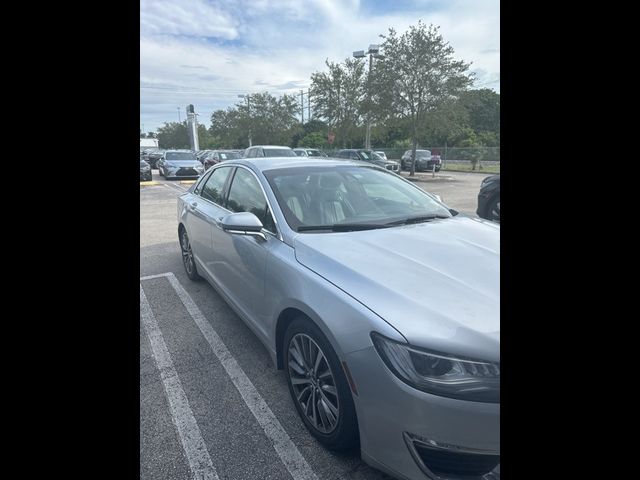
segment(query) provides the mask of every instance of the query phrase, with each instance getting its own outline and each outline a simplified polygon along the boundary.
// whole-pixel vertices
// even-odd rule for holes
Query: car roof
[[[251,147],[248,148],[254,148],[273,149],[290,149],[292,148],[287,146],[269,145],[255,145]]]
[[[372,167],[371,163],[360,161],[342,159],[326,157],[316,160],[310,160],[311,157],[306,157],[303,159],[300,157],[260,157],[258,158],[245,158],[226,161],[223,165],[240,165],[251,166],[260,171],[264,171],[282,168],[311,167],[350,166],[361,166]]]

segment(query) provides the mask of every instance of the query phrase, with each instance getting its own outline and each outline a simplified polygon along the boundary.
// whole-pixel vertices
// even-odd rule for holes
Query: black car
[[[500,222],[500,175],[493,175],[487,177],[482,181],[478,197],[477,215],[482,218],[498,222]]]
[[[334,156],[336,158],[341,158],[364,161],[368,162],[397,173],[400,171],[400,166],[398,162],[391,160],[385,160],[379,155],[372,150],[366,149],[344,149],[337,152]]]
[[[157,168],[157,162],[163,155],[165,150],[161,149],[150,149],[143,152],[143,157],[146,162],[153,168]]]
[[[432,155],[431,150],[420,149],[416,149],[416,167],[415,171],[432,171],[435,166],[435,171],[439,172],[442,165],[442,161],[440,155]],[[407,150],[401,157],[401,168],[404,170],[410,170],[412,162],[411,157],[411,150]]]
[[[149,164],[149,163],[142,159],[140,159],[140,181],[151,181],[152,179],[152,175],[151,168]]]
[[[235,151],[229,150],[212,150],[204,156],[199,159],[203,164],[206,170],[212,166],[220,162],[233,159],[238,159],[243,157]]]

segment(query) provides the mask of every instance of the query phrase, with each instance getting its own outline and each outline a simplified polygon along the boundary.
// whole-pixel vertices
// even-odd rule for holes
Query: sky
[[[390,26],[400,34],[419,21],[440,26],[440,32],[455,50],[454,57],[473,63],[469,69],[476,74],[475,87],[500,91],[500,59],[499,0],[140,0],[140,127],[145,132],[155,131],[166,122],[184,121],[186,105],[193,104],[200,123],[209,126],[211,112],[245,101],[237,95],[267,92],[276,95],[299,93],[309,87],[311,72],[326,71],[325,61],[340,62],[357,50],[367,50],[370,45],[383,42],[379,35],[387,33]]]

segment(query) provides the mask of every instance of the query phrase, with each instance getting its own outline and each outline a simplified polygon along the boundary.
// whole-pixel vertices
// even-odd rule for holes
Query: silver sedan
[[[330,449],[342,450],[359,446],[364,462],[402,479],[499,477],[500,449],[499,224],[461,215],[399,176],[364,162],[286,158],[235,159],[212,167],[178,200],[178,233],[186,272],[193,281],[205,277],[266,346],[276,367],[285,371],[293,405],[311,434]]]

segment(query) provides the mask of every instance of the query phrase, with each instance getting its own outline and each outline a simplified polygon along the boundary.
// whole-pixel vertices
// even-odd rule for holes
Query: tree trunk
[[[416,160],[417,137],[417,129],[415,123],[415,119],[412,134],[412,150],[411,157],[412,161],[410,171],[410,175],[408,176],[415,176]]]

